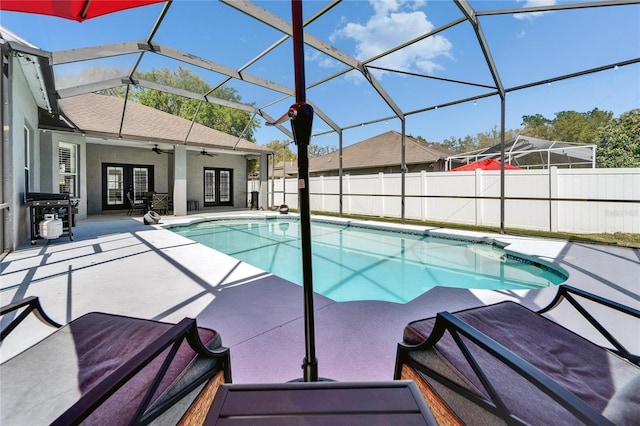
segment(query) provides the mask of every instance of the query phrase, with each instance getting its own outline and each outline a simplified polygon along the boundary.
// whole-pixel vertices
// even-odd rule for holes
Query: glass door
[[[204,168],[204,205],[207,206],[233,205],[233,169],[208,168]]]
[[[111,164],[103,163],[102,167],[103,195],[103,210],[121,210],[129,208],[126,198],[126,193],[129,192],[134,200],[142,200],[145,193],[152,192],[154,187],[153,178],[153,166],[148,165]]]

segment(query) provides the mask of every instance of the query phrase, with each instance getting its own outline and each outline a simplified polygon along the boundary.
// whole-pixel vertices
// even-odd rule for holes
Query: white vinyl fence
[[[505,227],[538,230],[583,233],[640,233],[640,169],[560,169],[554,167],[544,170],[505,171]],[[500,172],[476,170],[469,172],[405,173],[405,218],[423,220],[500,227]],[[343,175],[342,213],[349,214],[400,218],[402,214],[402,174],[380,174],[374,175]],[[312,210],[336,213],[340,212],[339,177],[310,177],[310,206]],[[297,179],[289,177],[286,181],[286,194],[282,192],[283,179],[270,182],[274,205],[286,204],[291,208],[298,208]]]

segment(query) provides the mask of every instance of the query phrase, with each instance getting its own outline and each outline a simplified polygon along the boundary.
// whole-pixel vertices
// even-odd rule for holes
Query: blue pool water
[[[431,237],[423,234],[404,233],[339,223],[312,221],[313,290],[336,301],[377,300],[406,303],[436,286],[482,289],[529,289],[558,285],[567,279],[562,270],[545,267],[537,263],[507,256],[503,250],[493,245]],[[300,285],[302,277],[299,224],[297,220],[272,218],[256,220],[215,220],[183,226],[174,226],[169,229],[188,238]]]

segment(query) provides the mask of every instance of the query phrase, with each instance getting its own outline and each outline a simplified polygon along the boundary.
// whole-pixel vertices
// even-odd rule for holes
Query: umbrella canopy
[[[166,1],[167,0],[31,0],[27,1],[23,0],[2,0],[0,3],[0,10],[48,15],[73,20],[80,22],[92,18],[123,10]]]
[[[451,171],[472,171],[477,169],[488,170],[501,170],[501,162],[497,160],[489,158],[489,159],[480,160],[475,162],[463,165],[450,170]],[[504,164],[505,170],[523,170],[520,167],[508,164]]]

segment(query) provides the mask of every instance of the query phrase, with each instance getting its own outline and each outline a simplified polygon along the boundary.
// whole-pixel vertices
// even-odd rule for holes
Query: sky
[[[377,68],[370,72],[405,115],[405,133],[435,142],[489,131],[500,126],[501,109],[499,97],[493,96],[444,107],[450,102],[479,96],[494,91],[485,87],[495,85],[473,28],[467,21],[368,63]],[[538,13],[480,16],[479,21],[502,85],[507,89],[640,57],[640,4]],[[287,39],[264,57],[254,62],[254,58],[283,38],[283,33],[259,22],[224,3],[201,0],[175,0],[152,41],[290,88],[295,87],[291,40]],[[367,61],[399,45],[447,24],[463,16],[454,2],[447,0],[345,0],[305,27],[306,33],[361,61]],[[311,47],[305,47],[306,99],[343,129],[342,144],[346,146],[390,130],[402,132],[402,124],[392,109],[360,73],[354,70],[320,84],[315,84],[346,69],[344,64]],[[640,106],[640,63],[507,93],[505,104],[505,128],[521,128],[522,116],[539,114],[552,120],[559,111],[589,112],[595,108],[613,112],[615,116]],[[107,15],[80,23],[60,18],[0,11],[0,24],[41,49],[55,51],[147,39],[162,9],[162,3]],[[110,76],[125,76],[138,58],[137,54],[56,66],[54,70],[59,88],[83,78],[93,81]],[[243,102],[259,107],[276,119],[286,112],[295,99],[235,79],[225,84],[236,89]],[[213,87],[226,80],[222,75],[157,55],[145,54],[140,61],[139,70],[144,71],[166,67],[173,71],[180,65],[195,72]],[[568,3],[552,0],[469,0],[475,10],[518,9],[527,6]],[[337,147],[341,139],[317,113],[314,119],[312,144]],[[253,2],[259,7],[287,22],[291,21],[290,2],[282,0]],[[288,136],[263,121],[256,133],[257,142],[263,145],[275,139],[288,140]],[[308,19],[330,2],[320,0],[303,1],[304,18]]]

